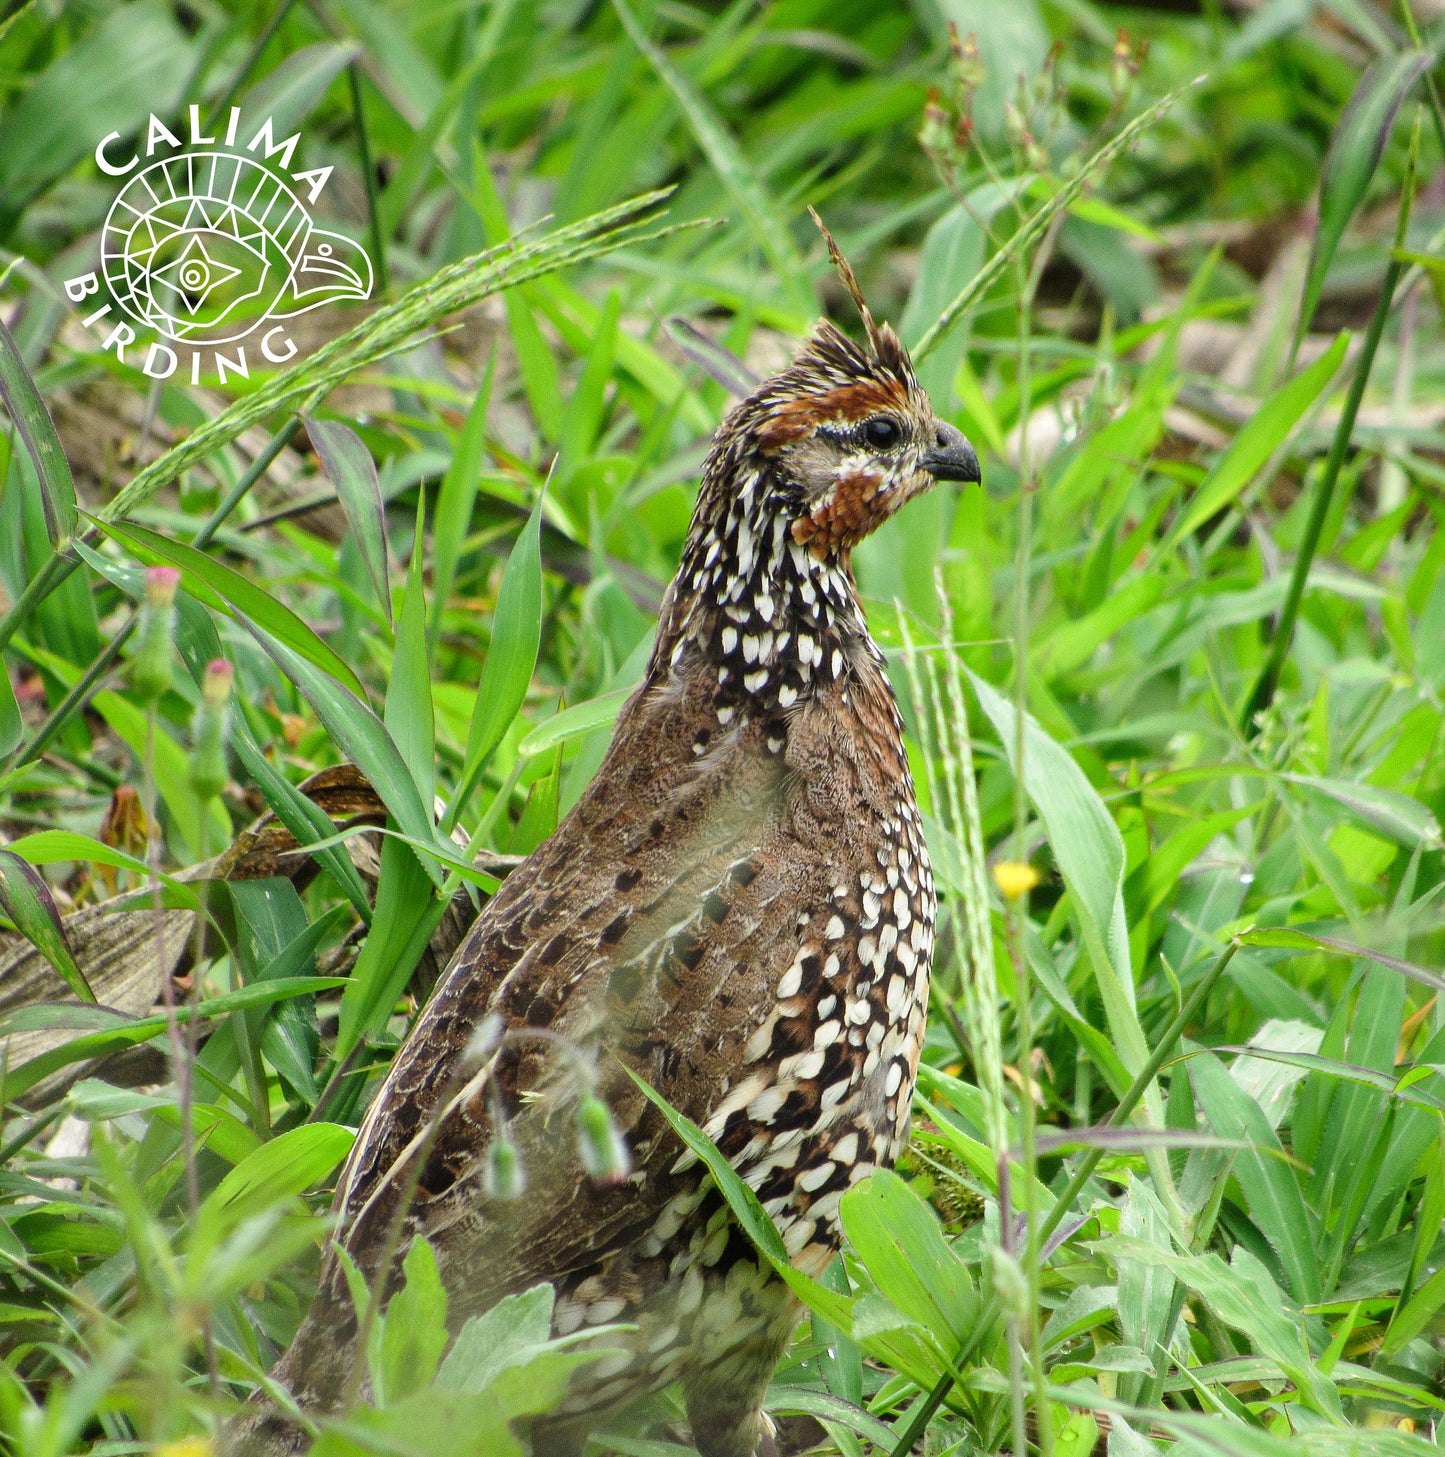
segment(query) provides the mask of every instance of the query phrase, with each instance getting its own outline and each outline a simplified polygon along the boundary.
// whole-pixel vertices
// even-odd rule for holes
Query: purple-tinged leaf
[[[22,935],[42,953],[66,983],[82,1000],[93,1003],[97,1000],[70,949],[61,918],[44,878],[28,862],[9,850],[0,850],[0,905]]]

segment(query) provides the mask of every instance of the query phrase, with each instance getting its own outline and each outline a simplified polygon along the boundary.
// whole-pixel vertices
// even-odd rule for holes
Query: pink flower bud
[[[181,574],[176,568],[164,566],[154,566],[147,569],[145,576],[145,598],[148,605],[158,608],[169,607],[174,602]]]
[[[206,665],[202,685],[202,696],[205,703],[213,707],[220,707],[228,701],[233,683],[234,671],[232,665],[225,659],[217,658]]]

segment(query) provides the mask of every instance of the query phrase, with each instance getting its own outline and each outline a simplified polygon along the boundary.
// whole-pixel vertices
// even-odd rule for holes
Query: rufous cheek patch
[[[813,512],[794,521],[790,528],[793,539],[821,559],[844,545],[851,546],[868,534],[877,521],[878,514],[873,505],[883,478],[878,472],[852,471],[839,476],[833,488]]]

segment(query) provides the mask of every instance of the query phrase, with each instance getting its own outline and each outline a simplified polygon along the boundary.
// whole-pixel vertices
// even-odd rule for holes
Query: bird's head
[[[940,480],[979,481],[978,457],[959,429],[938,419],[915,376],[906,351],[890,326],[877,326],[867,313],[868,346],[853,343],[828,321],[821,322],[792,364],[741,405],[726,427],[762,464],[772,487],[773,508],[787,516],[788,536],[819,558],[845,553],[910,500]]]
[[[938,418],[914,371],[907,351],[891,327],[876,323],[849,264],[815,214],[833,261],[862,318],[866,341],[855,343],[830,322],[822,321],[790,365],[760,386],[734,409],[717,433],[693,527],[707,533],[773,536],[781,529],[784,540],[820,560],[847,563],[851,548],[913,498],[940,480],[979,482],[978,456],[960,430]]]

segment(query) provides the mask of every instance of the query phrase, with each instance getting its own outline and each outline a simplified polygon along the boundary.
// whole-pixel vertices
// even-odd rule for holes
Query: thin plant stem
[[[1394,247],[1351,383],[1313,499],[1266,664],[1245,703],[1239,722],[1240,733],[1252,739],[1260,732],[1259,718],[1272,704],[1292,641],[1305,588],[1353,433],[1355,423],[1404,265],[1397,253],[1405,246],[1413,198],[1419,135],[1418,116],[1398,213]]]
[[[157,713],[157,705],[153,703],[147,708],[145,741],[142,768],[142,811],[146,824],[147,849],[157,961],[161,974],[161,989],[167,1024],[167,1032],[177,1093],[188,1211],[193,1223],[199,1210],[200,1198],[192,1125],[190,1068],[178,1018],[174,987],[167,960],[164,910],[160,864],[160,840],[157,830],[157,795],[154,771]]]
[[[102,649],[84,673],[42,723],[31,740],[17,751],[12,767],[18,768],[39,758],[75,712],[83,707],[132,634],[139,620],[138,609],[132,609],[131,614]]]
[[[361,84],[360,62],[354,59],[347,68],[358,149],[358,161],[363,177],[367,202],[371,240],[376,266],[378,291],[384,295],[389,286],[384,235],[381,224],[374,168],[371,157]]]
[[[215,125],[231,105],[265,49],[286,19],[297,0],[279,0],[276,10],[250,49],[208,118],[207,129]]]
[[[951,911],[964,948],[964,1004],[973,1032],[975,1069],[985,1096],[989,1125],[985,1132],[996,1158],[1007,1146],[1007,1112],[1002,1073],[1002,1048],[983,841],[974,774],[969,720],[957,652],[952,646],[954,627],[952,608],[940,572],[935,572],[935,587],[940,607],[943,671],[948,697],[939,689],[936,659],[929,662],[931,692],[949,811],[962,860],[957,879],[961,892],[950,896]]]
[[[1029,437],[1032,390],[1032,307],[1042,275],[1062,223],[1062,213],[1052,220],[1026,276],[1019,258],[1018,329],[1019,489],[1013,594],[1014,714],[1013,856],[1018,862],[1026,862],[1028,810],[1025,761],[1028,723],[1029,591],[1034,501],[1038,489]],[[1025,1232],[1023,1268],[1028,1287],[1027,1332],[1040,1451],[1047,1457],[1053,1452],[1037,1312],[1041,1297],[1038,1247],[1034,1239],[1035,1127],[1032,1068],[1031,977],[1021,930],[1027,913],[1028,889],[1005,903],[1006,939],[1015,980],[1016,1065],[1020,1076],[1019,1122],[1024,1176],[1022,1206]],[[1018,1457],[1027,1457],[1027,1434],[1021,1426],[1014,1433]],[[1011,1362],[1022,1337],[1022,1320],[1011,1324]]]
[[[1021,1332],[1022,1317],[1016,1310],[1006,1316],[1010,1398],[1015,1457],[1028,1457],[1025,1387],[1022,1365],[1023,1343]],[[1008,1153],[1005,1149],[998,1163],[999,1244],[1002,1254],[1010,1260],[1015,1260],[1014,1221],[1011,1171]]]
[[[199,903],[193,929],[191,982],[186,999],[188,1014],[184,1029],[186,1082],[184,1094],[178,1081],[178,1109],[185,1145],[188,1209],[193,1229],[199,1208],[199,1188],[195,1154],[192,1105],[194,1088],[191,1074],[197,1063],[199,1048],[199,1010],[202,955],[204,946],[209,886],[204,879],[195,885]],[[201,1331],[212,1403],[213,1422],[220,1408],[221,1384],[219,1363],[210,1308],[205,1304],[201,1314]],[[207,841],[208,803],[201,799],[197,830],[197,863],[205,865],[208,851]],[[153,734],[155,710],[152,706],[150,730]],[[158,899],[158,881],[152,897]],[[158,929],[164,922],[157,916]],[[168,987],[172,979],[167,975],[165,979]],[[169,1005],[174,1006],[173,990]]]
[[[453,870],[448,873],[440,887],[434,888],[431,900],[419,917],[408,941],[398,957],[398,963],[420,955],[463,882],[461,875]],[[525,761],[519,757],[470,839],[462,856],[469,860],[474,858],[511,796],[525,768]],[[358,1042],[341,1060],[329,1076],[306,1122],[320,1118],[320,1110],[328,1106],[336,1094],[362,1044]]]
[[[272,435],[235,483],[213,510],[189,544],[198,551],[208,545],[234,509],[250,491],[291,440],[302,421],[302,413],[314,407],[320,401],[314,396],[303,405],[301,412],[291,414]]]

